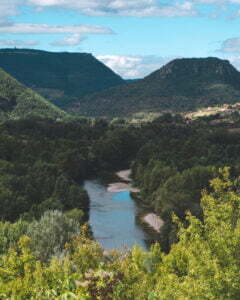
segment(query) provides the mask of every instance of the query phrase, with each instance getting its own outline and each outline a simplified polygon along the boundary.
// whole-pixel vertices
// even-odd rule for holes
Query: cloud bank
[[[76,34],[71,35],[55,41],[51,43],[52,46],[57,47],[69,47],[78,46],[82,41],[86,39],[86,37],[85,37],[80,34],[76,33]]]
[[[229,60],[234,67],[240,71],[240,56],[232,56],[228,57]]]
[[[216,51],[219,52],[227,54],[235,54],[239,53],[240,55],[240,37],[236,37],[234,38],[230,38],[223,41],[220,47],[221,48]]]
[[[195,1],[190,1],[174,0],[170,1],[148,0],[28,0],[28,3],[35,6],[39,8],[56,7],[61,7],[67,9],[73,9],[78,11],[83,14],[93,16],[122,16],[145,17],[155,16],[158,17],[171,17],[192,16],[197,15],[197,11],[195,9]]]
[[[223,58],[227,58],[234,67],[240,71],[240,37],[233,37],[235,38],[230,38],[223,41],[222,42],[219,49],[218,49],[215,51],[220,53],[225,57]],[[240,3],[240,0],[239,1]]]
[[[155,56],[150,55],[148,56],[114,55],[101,55],[96,57],[113,70],[124,78],[129,79],[142,78],[157,70],[172,60],[176,58],[181,58],[176,56],[167,57]],[[240,55],[228,55],[228,56],[223,59],[228,59],[232,65],[240,71]],[[240,54],[240,49],[238,53]]]
[[[18,40],[4,39],[0,39],[0,46],[7,47],[33,47],[38,45],[39,43],[38,41],[32,40],[25,41],[23,40]]]
[[[234,17],[240,16],[240,0],[0,0],[0,22],[7,22],[7,17],[19,14],[21,5],[29,6],[41,10],[46,8],[59,8],[77,11],[81,14],[92,16],[119,16],[142,17],[165,17],[169,18],[174,17],[191,17],[205,14],[202,9],[202,5],[207,5],[217,9],[219,8],[225,11],[228,10],[230,14]],[[219,14],[215,14],[216,17]]]
[[[152,72],[158,69],[176,57],[169,57],[149,56],[137,56],[105,55],[101,55],[96,58],[100,60],[105,64],[113,70],[124,78],[129,79],[142,78],[148,75]]]
[[[86,25],[54,25],[42,24],[22,23],[16,23],[12,24],[2,24],[0,27],[0,33],[17,34],[111,34],[113,33],[111,29],[104,27],[100,26]]]
[[[1,0],[0,3],[0,24],[3,23],[7,22],[7,18],[10,16],[14,16],[18,14],[19,12],[19,8],[22,3],[23,3],[22,0]]]

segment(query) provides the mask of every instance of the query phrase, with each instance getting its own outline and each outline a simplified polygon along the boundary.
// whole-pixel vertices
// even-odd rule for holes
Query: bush
[[[81,223],[74,218],[68,216],[59,211],[55,210],[55,211],[46,211],[39,221],[35,221],[30,224],[27,233],[31,240],[31,248],[33,252],[37,257],[43,261],[47,261],[49,259],[53,256],[57,256],[61,255],[64,249],[65,244],[74,236],[80,234],[80,229]]]

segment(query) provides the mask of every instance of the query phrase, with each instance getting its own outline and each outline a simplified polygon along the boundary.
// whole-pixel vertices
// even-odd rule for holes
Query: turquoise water
[[[138,208],[130,195],[129,191],[125,191],[117,193],[112,193],[107,191],[107,187],[101,184],[97,181],[86,181],[85,186],[90,198],[90,223],[95,239],[99,241],[103,248],[107,250],[123,250],[134,245],[138,245],[146,249],[147,245],[148,236],[147,234],[136,221],[136,216],[138,212]]]

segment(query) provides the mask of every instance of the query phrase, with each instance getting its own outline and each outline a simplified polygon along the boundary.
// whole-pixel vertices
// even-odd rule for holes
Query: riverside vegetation
[[[0,277],[1,299],[48,299],[239,299],[239,293],[239,211],[240,198],[234,191],[237,183],[229,181],[227,169],[224,169],[219,177],[211,181],[212,192],[202,194],[201,205],[203,212],[203,222],[189,214],[187,218],[188,224],[187,229],[175,216],[175,221],[179,228],[178,241],[167,255],[162,252],[158,244],[154,245],[148,253],[135,246],[130,253],[124,255],[112,252],[106,256],[99,245],[85,237],[84,230],[65,246],[65,256],[52,258],[48,263],[39,259],[32,249],[31,239],[26,235],[21,237],[18,243],[1,256]]]
[[[180,117],[166,114],[153,121],[135,125],[116,121],[108,122],[102,119],[61,122],[50,119],[35,118],[22,120],[9,120],[0,124],[0,132],[0,298],[17,300],[34,299],[137,299],[239,299],[240,293],[239,259],[240,237],[239,155],[240,143],[240,134],[238,130],[238,121],[212,124],[212,119],[201,118],[191,122]],[[81,186],[84,180],[96,174],[100,177],[120,169],[124,169],[132,165],[133,179],[141,191],[136,201],[152,210],[164,219],[165,223],[160,235],[160,244],[156,244],[148,251],[135,247],[125,254],[114,251],[106,252],[91,238],[91,230],[87,224],[88,219],[89,201],[87,194]]]
[[[12,73],[24,83],[50,98],[59,105],[66,105],[70,100],[69,110],[75,112],[79,110],[87,115],[114,117],[118,109],[125,115],[141,111],[140,115],[152,111],[157,118],[146,118],[144,122],[117,118],[110,121],[101,118],[93,119],[72,116],[58,108],[1,70],[0,71],[0,299],[22,300],[49,299],[112,300],[226,299],[240,299],[239,253],[240,245],[240,183],[239,179],[240,161],[240,117],[238,107],[230,105],[228,111],[191,120],[180,115],[162,114],[162,110],[183,111],[213,105],[239,102],[240,75],[228,62],[213,58],[176,60],[144,79],[126,84],[117,76],[86,54],[80,55],[84,72],[75,74],[74,68],[67,71],[58,57],[66,59],[71,66],[73,54],[63,53],[57,55],[40,51],[14,50],[4,49],[0,53]],[[124,253],[113,251],[104,251],[92,236],[89,220],[89,198],[84,188],[84,181],[93,177],[111,178],[117,170],[131,168],[133,181],[140,193],[134,196],[139,205],[156,214],[165,221],[157,239],[160,243],[153,244],[148,252],[136,246]],[[91,86],[77,80],[86,72],[86,62],[93,63],[101,73],[90,71],[89,76],[94,79]],[[42,76],[50,56],[53,61],[51,67],[54,78]],[[108,87],[108,86],[122,85],[79,100],[85,94]],[[15,68],[19,55],[24,58],[24,66]],[[39,71],[32,76],[33,63]],[[98,87],[99,74],[104,75]],[[39,61],[39,57],[45,60],[45,66]],[[75,90],[74,85],[80,86],[82,90]],[[57,76],[68,73],[68,77]]]

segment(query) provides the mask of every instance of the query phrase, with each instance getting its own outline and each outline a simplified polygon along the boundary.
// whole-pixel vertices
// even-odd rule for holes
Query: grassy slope
[[[4,71],[0,68],[0,120],[3,121],[9,119],[19,119],[33,117],[40,117],[56,119],[62,120],[68,118],[68,114],[55,106],[39,95],[31,90],[27,88],[9,75]]]

